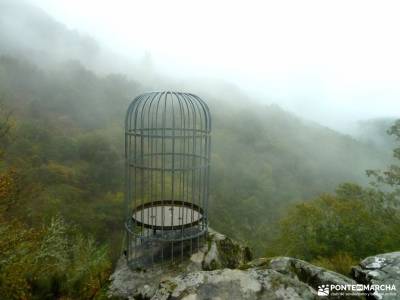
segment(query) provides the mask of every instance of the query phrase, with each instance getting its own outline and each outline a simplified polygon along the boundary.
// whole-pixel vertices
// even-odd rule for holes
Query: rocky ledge
[[[228,299],[232,300],[241,299],[344,299],[365,299],[365,296],[335,293],[329,293],[325,288],[332,285],[339,286],[345,286],[361,284],[393,284],[400,290],[400,252],[389,253],[367,258],[361,262],[359,266],[353,268],[353,279],[295,258],[285,257],[251,259],[251,254],[248,248],[219,233],[210,231],[207,245],[185,262],[174,264],[168,267],[154,267],[150,269],[133,271],[128,268],[124,258],[120,259],[114,272],[110,278],[111,282],[108,294],[110,298],[125,299],[142,299],[162,300],[179,299],[183,300]],[[373,299],[400,299],[400,292],[387,294],[372,292],[367,296]]]
[[[384,286],[391,289],[395,286],[396,291],[388,292],[375,291],[371,296],[375,299],[400,299],[400,252],[389,253],[381,254],[369,257],[361,261],[359,265],[352,268],[352,275],[358,283],[366,285],[375,285]]]

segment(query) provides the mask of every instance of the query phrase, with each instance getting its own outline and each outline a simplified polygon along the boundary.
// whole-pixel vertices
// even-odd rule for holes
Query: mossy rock
[[[220,234],[215,234],[211,233],[208,238],[207,243],[207,252],[203,264],[203,270],[214,270],[218,269],[227,268],[233,269],[238,268],[247,263],[252,259],[252,254],[249,248],[227,237]]]

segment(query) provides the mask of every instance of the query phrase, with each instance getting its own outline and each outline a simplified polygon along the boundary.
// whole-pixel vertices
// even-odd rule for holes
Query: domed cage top
[[[126,229],[127,236],[126,253],[128,265],[135,268],[145,268],[157,263],[172,262],[191,254],[201,246],[207,232],[210,150],[211,119],[208,107],[205,102],[196,95],[176,92],[153,92],[139,95],[130,105],[127,112],[125,126],[125,149],[126,171],[125,177]]]

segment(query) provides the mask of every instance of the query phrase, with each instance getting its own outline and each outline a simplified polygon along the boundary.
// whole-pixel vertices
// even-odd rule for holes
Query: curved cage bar
[[[199,249],[207,232],[210,157],[211,119],[208,107],[204,101],[194,94],[167,91],[146,93],[135,98],[128,108],[125,123],[125,194],[126,216],[125,224],[127,237],[126,254],[129,266],[135,268],[146,268],[155,263],[171,262],[188,256]]]

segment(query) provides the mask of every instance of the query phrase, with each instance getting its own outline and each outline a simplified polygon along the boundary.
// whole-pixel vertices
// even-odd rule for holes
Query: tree
[[[373,182],[373,186],[380,187],[381,184],[391,187],[392,191],[391,195],[398,198],[400,195],[400,165],[396,164],[391,164],[388,169],[383,171],[379,170],[367,170],[366,172],[368,176],[373,178],[376,180]],[[397,142],[400,142],[400,119],[393,124],[387,132],[390,135],[394,136]],[[393,149],[393,157],[398,160],[400,160],[400,146]],[[392,204],[396,205],[400,205],[400,201],[398,199],[394,199],[397,201],[392,201]],[[393,200],[393,196],[391,199]]]
[[[398,250],[400,246],[400,212],[399,208],[400,182],[400,166],[393,164],[386,171],[368,170],[367,174],[375,179],[373,187],[364,188],[356,184],[348,183],[339,185],[334,195],[326,194],[320,196],[313,200],[297,204],[291,208],[286,216],[281,219],[280,226],[280,233],[276,247],[271,252],[282,252],[319,263],[336,269],[342,272],[347,269],[353,261],[374,254]],[[394,135],[400,142],[400,119],[388,131],[389,135]],[[394,157],[400,160],[400,146],[394,149]],[[388,185],[391,189],[386,188]]]
[[[290,210],[288,214],[281,222],[282,233],[281,240],[282,245],[286,248],[290,255],[299,256],[307,260],[311,260],[321,256],[329,257],[340,251],[348,252],[357,257],[361,257],[365,255],[369,247],[379,240],[379,238],[373,230],[376,226],[373,216],[369,213],[368,209],[360,200],[352,198],[342,198],[335,195],[324,194],[314,200],[299,204]],[[360,243],[363,236],[369,231],[373,231],[371,234],[367,234]]]
[[[280,225],[281,230],[275,251],[279,253],[294,256],[311,261],[324,259],[333,262],[337,261],[339,256],[348,264],[367,256],[383,252],[396,251],[400,246],[400,216],[396,209],[388,207],[382,209],[381,192],[371,189],[364,189],[357,185],[348,183],[339,186],[335,194],[324,194],[311,201],[300,203],[291,208],[286,216],[281,220]],[[335,269],[342,270],[351,267],[338,265]]]
[[[65,223],[61,217],[55,217],[48,226],[41,228],[29,228],[19,221],[6,221],[0,218],[0,299],[53,299],[57,298],[80,299],[93,299],[101,294],[109,276],[111,265],[108,256],[108,249],[104,247],[98,247],[93,239],[84,237],[75,229]]]
[[[62,217],[54,215],[49,224],[42,221],[39,227],[27,223],[27,195],[31,191],[28,185],[20,184],[20,170],[15,167],[8,166],[0,170],[0,299],[91,299],[104,297],[104,288],[110,273],[111,263],[109,259],[109,251],[107,247],[98,245],[93,238],[82,235],[77,228],[65,223]],[[6,109],[1,105],[0,118],[0,139],[6,139],[11,129],[9,113],[3,113]],[[67,167],[49,162],[47,167],[54,173],[60,175],[53,180],[66,181],[64,177],[69,177],[71,172]],[[19,206],[23,206],[24,210],[18,210]],[[55,202],[53,197],[49,202]],[[1,156],[0,162],[4,160]],[[43,220],[43,210],[41,216]]]
[[[6,137],[7,137],[9,132],[11,128],[11,116],[12,114],[10,110],[7,110],[1,98],[0,99],[0,159],[3,157],[4,153],[4,149],[2,149],[1,145],[4,145]]]

